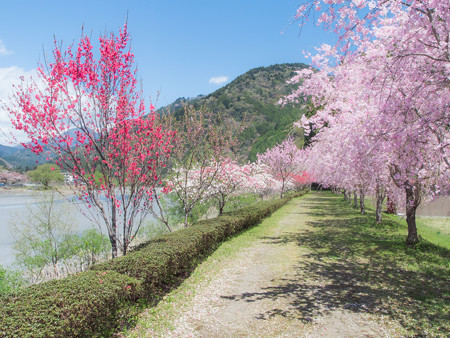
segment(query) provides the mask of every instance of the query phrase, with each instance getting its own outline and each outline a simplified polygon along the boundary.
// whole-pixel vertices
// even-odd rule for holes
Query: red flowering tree
[[[156,125],[152,105],[147,116],[141,92],[136,89],[134,58],[129,46],[130,36],[125,25],[118,35],[111,34],[99,37],[98,59],[94,53],[90,38],[83,34],[77,47],[70,46],[65,52],[55,43],[52,62],[38,68],[38,81],[27,83],[23,82],[16,89],[12,104],[6,107],[15,128],[26,133],[31,141],[22,145],[38,154],[46,151],[62,169],[71,171],[75,181],[74,189],[80,200],[88,205],[86,215],[99,225],[104,224],[107,229],[112,248],[112,258],[116,257],[119,249],[126,255],[130,243],[145,217],[152,202],[152,189],[160,180],[160,170],[171,151],[174,133]]]
[[[294,185],[298,190],[303,189],[309,186],[310,187],[313,182],[312,176],[307,172],[305,171],[303,171],[298,174],[294,175],[292,175],[292,180]]]

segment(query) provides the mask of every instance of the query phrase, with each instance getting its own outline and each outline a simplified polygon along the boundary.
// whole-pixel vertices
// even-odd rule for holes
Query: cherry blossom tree
[[[262,163],[256,163],[258,162],[248,164],[250,180],[249,185],[247,185],[248,192],[253,193],[257,195],[264,201],[264,197],[276,194],[280,191],[281,187],[281,182],[273,177],[270,173],[268,166]],[[287,183],[287,188],[290,188],[290,182]]]
[[[312,58],[315,65],[321,67],[319,72],[299,73],[294,82],[305,76],[309,79],[287,99],[297,100],[305,95],[311,95],[313,104],[320,108],[318,114],[307,124],[326,129],[333,125],[336,135],[349,129],[361,133],[365,141],[356,143],[359,151],[353,162],[344,161],[362,173],[360,164],[372,160],[374,156],[384,159],[380,164],[381,171],[371,173],[369,186],[376,186],[381,199],[383,189],[389,188],[391,194],[395,191],[403,191],[408,225],[407,243],[414,245],[418,240],[415,218],[415,212],[423,195],[437,195],[439,191],[448,189],[449,175],[449,116],[450,96],[448,83],[450,64],[448,49],[450,12],[446,3],[437,0],[379,1],[318,0],[304,3],[299,9],[297,17],[302,25],[310,18],[313,11],[319,12],[318,23],[337,33],[339,39],[335,47],[323,45],[319,53]],[[382,187],[381,180],[386,181],[386,170],[397,188]],[[351,148],[345,147],[345,154],[350,155]]]
[[[12,104],[6,107],[15,128],[27,134],[31,142],[21,144],[36,153],[48,153],[62,169],[71,171],[76,183],[73,187],[80,200],[88,206],[86,216],[98,224],[106,226],[112,248],[112,258],[116,257],[119,247],[125,255],[130,243],[147,214],[152,201],[152,190],[161,180],[161,169],[172,151],[174,132],[163,129],[155,123],[155,116],[152,105],[148,114],[140,91],[136,89],[136,70],[133,65],[134,57],[130,49],[130,37],[126,24],[120,33],[100,36],[98,55],[94,54],[90,38],[83,34],[77,47],[70,46],[64,51],[55,40],[52,63],[38,67],[38,81],[24,82],[18,86]]]
[[[230,197],[236,196],[248,192],[253,186],[259,184],[251,177],[252,169],[250,164],[241,166],[236,162],[229,159],[224,160],[218,173],[214,179],[207,193],[207,197],[215,199],[218,203],[219,215],[223,213],[224,208]]]
[[[183,113],[177,119],[172,113],[162,117],[164,124],[177,131],[176,144],[170,161],[168,165],[169,169],[165,181],[166,187],[165,192],[172,192],[176,195],[182,206],[184,214],[184,224],[186,228],[189,224],[188,218],[193,209],[208,193],[216,179],[225,168],[232,153],[231,149],[237,144],[237,133],[243,128],[224,121],[220,115],[214,115],[204,108],[196,109],[191,106],[186,106]],[[152,210],[153,215],[162,221],[170,229],[167,218],[164,214],[164,207],[160,204],[158,210]]]
[[[264,154],[257,154],[258,162],[265,164],[272,175],[281,182],[280,193],[280,197],[281,199],[286,191],[287,185],[292,180],[293,176],[297,175],[303,171],[302,153],[300,149],[296,146],[292,137],[289,137],[281,143],[266,151]]]

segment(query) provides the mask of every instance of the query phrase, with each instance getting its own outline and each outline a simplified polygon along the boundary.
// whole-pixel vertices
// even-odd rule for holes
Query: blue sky
[[[124,24],[127,13],[129,31],[132,37],[132,47],[139,70],[139,77],[142,81],[145,97],[155,99],[160,90],[158,106],[169,104],[177,98],[211,93],[236,77],[252,68],[287,62],[309,62],[302,55],[303,50],[311,51],[324,42],[330,42],[330,37],[318,27],[306,27],[299,36],[299,26],[291,23],[300,1],[296,0],[272,1],[240,0],[216,1],[212,0],[170,1],[107,1],[103,0],[77,1],[15,1],[2,1],[1,7],[2,17],[0,24],[0,99],[5,99],[14,80],[23,74],[32,73],[39,61],[43,61],[44,51],[50,55],[54,37],[65,46],[79,39],[83,24],[86,32],[96,40],[100,34],[118,31]],[[0,112],[0,128],[6,129],[7,117]]]

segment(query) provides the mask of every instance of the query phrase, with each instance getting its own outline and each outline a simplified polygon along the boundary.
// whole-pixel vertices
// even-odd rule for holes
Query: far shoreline
[[[67,186],[54,186],[50,189],[44,190],[37,186],[36,187],[18,186],[0,186],[0,196],[27,194],[27,195],[31,195],[35,193],[38,193],[50,191],[54,191],[63,196],[74,195],[75,191],[71,188]]]

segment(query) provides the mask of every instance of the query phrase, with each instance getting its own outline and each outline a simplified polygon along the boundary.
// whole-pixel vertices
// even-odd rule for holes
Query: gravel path
[[[349,287],[345,285],[335,285],[335,279],[328,279],[326,274],[317,274],[321,261],[301,244],[302,233],[313,231],[308,224],[318,220],[314,213],[314,209],[327,202],[317,193],[313,192],[303,198],[293,200],[260,225],[241,236],[254,236],[236,251],[217,260],[214,255],[203,263],[199,268],[201,273],[185,281],[190,287],[181,287],[182,296],[169,297],[162,301],[154,311],[159,316],[168,318],[167,325],[157,330],[150,324],[145,324],[145,318],[151,314],[145,314],[135,330],[131,332],[131,336],[200,337],[237,337],[241,336],[264,337],[272,336],[287,337],[363,337],[396,336],[402,330],[399,325],[390,321],[382,315],[375,316],[365,311],[355,311],[351,300],[340,299],[339,304],[334,304],[331,295],[337,289]],[[240,236],[226,243],[231,248],[234,240],[239,240]],[[171,302],[170,311],[164,302]]]

